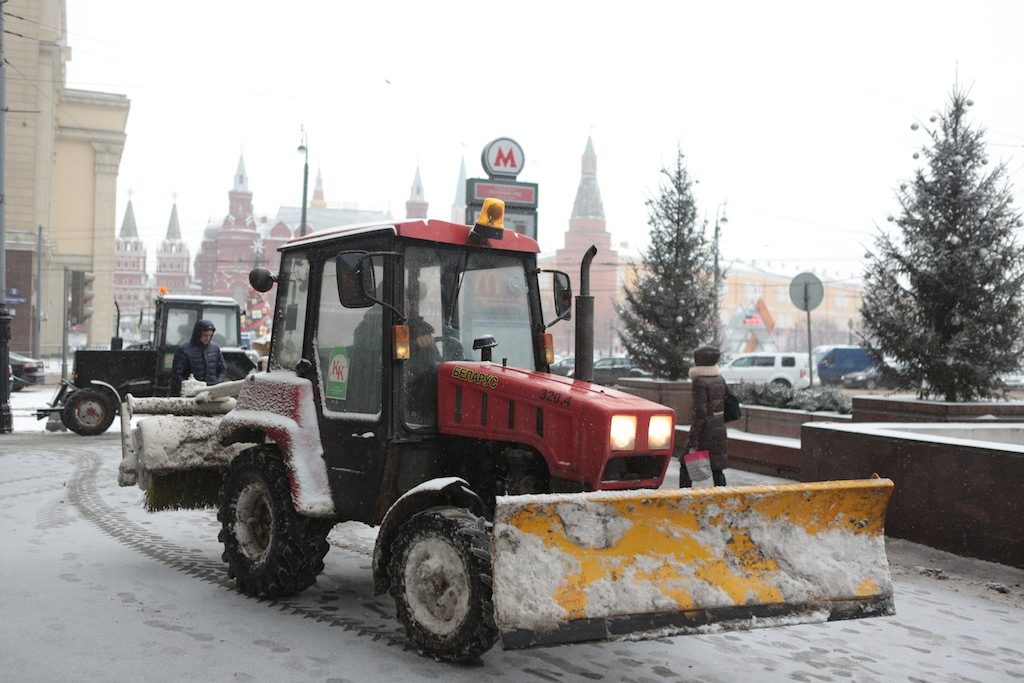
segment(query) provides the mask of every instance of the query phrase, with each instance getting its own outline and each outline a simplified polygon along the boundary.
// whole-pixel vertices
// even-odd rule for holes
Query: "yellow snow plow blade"
[[[505,649],[560,643],[675,634],[889,615],[893,613],[892,584],[884,546],[884,513],[894,485],[889,479],[864,480],[717,488],[504,497],[497,500],[494,524],[494,605]]]

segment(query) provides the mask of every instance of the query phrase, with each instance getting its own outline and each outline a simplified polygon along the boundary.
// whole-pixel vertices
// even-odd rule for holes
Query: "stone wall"
[[[1024,496],[1021,492],[1021,483],[1024,479],[1024,446],[984,439],[984,433],[972,440],[948,436],[938,436],[930,427],[927,433],[916,434],[899,425],[874,424],[831,425],[808,423],[802,427],[800,479],[805,481],[867,478],[874,474],[894,480],[895,491],[887,511],[886,535],[902,538],[955,553],[1024,568]],[[1008,429],[1020,431],[1016,425]]]
[[[1024,422],[1024,402],[1016,401],[999,401],[959,403],[892,397],[856,396],[853,400],[853,422],[957,422],[982,420]]]

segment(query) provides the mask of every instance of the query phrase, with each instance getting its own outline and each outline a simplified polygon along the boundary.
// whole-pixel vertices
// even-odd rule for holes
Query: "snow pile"
[[[192,397],[205,390],[208,386],[206,382],[201,380],[197,380],[194,376],[190,374],[189,378],[182,381],[180,389],[180,397]]]
[[[620,515],[611,505],[582,502],[567,502],[556,505],[556,511],[567,537],[577,545],[584,548],[609,548],[617,544],[632,524]]]
[[[816,534],[784,517],[759,513],[757,503],[774,494],[763,489],[755,493],[718,488],[713,501],[701,493],[634,492],[499,498],[494,525],[494,596],[497,618],[502,631],[524,628],[544,633],[569,620],[740,606],[783,604],[804,609],[800,621],[815,620],[819,610],[827,614],[830,601],[855,599],[864,595],[888,597],[893,594],[882,534],[856,533],[844,524],[840,512],[832,524],[819,521]]]
[[[280,448],[287,467],[296,510],[306,516],[332,517],[335,511],[328,481],[327,466],[322,445],[311,383],[289,371],[278,371],[252,374],[247,377],[238,396],[236,408],[222,419],[219,432],[222,438],[239,429],[254,429],[267,434]]]
[[[147,415],[208,415],[225,414],[235,407],[236,401],[232,398],[211,399],[205,391],[192,398],[158,397],[137,398],[129,394],[126,400],[132,415],[142,414]]]

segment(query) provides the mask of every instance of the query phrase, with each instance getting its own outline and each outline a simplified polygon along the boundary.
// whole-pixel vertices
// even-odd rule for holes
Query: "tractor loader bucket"
[[[128,395],[121,406],[122,459],[117,478],[122,486],[138,485],[145,493],[145,505],[149,511],[166,509],[216,507],[222,475],[230,462],[246,445],[221,446],[217,430],[223,415],[233,409],[241,381],[215,386],[192,397],[172,397],[138,398]],[[150,415],[137,421],[137,427],[130,427],[133,415]]]
[[[503,497],[497,500],[493,532],[494,606],[505,649],[581,641],[638,638],[887,615],[894,614],[892,584],[884,548],[884,513],[894,485],[889,479],[863,480],[716,488]]]

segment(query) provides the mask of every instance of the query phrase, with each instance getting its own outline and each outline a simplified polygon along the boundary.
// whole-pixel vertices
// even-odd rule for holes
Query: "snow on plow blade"
[[[884,546],[884,514],[894,484],[889,479],[715,488],[505,497],[498,499],[494,524],[494,605],[505,649],[562,643],[664,635],[889,615],[893,613],[892,584]]]

